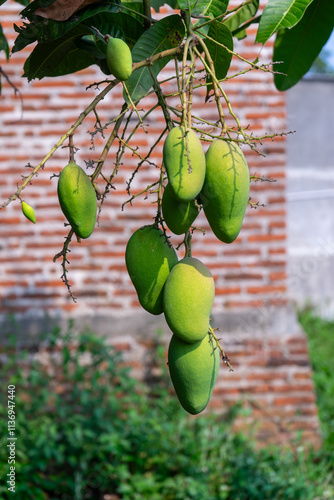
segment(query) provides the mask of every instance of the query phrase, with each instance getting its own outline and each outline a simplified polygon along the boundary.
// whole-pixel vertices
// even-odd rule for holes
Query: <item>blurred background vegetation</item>
[[[316,318],[310,310],[300,314],[300,321],[308,335],[323,435],[323,447],[319,450],[309,450],[302,437],[287,450],[272,446],[259,449],[249,436],[232,432],[233,420],[242,409],[237,406],[224,419],[206,414],[196,418],[188,416],[178,403],[170,385],[163,348],[157,347],[157,357],[161,366],[161,375],[152,387],[145,385],[132,378],[129,369],[122,364],[121,356],[104,340],[88,331],[74,337],[72,324],[64,336],[57,328],[47,335],[38,350],[38,356],[15,345],[14,336],[1,352],[0,378],[2,386],[0,406],[1,447],[0,452],[0,477],[5,478],[9,471],[7,444],[7,385],[16,385],[16,499],[51,500],[118,500],[247,500],[284,499],[321,500],[334,498],[334,350],[333,323]],[[13,496],[2,479],[0,487],[0,497],[4,500]]]

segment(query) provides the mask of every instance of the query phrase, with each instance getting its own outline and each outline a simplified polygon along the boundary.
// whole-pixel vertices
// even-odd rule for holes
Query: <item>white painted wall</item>
[[[334,318],[334,77],[314,76],[303,80],[287,92],[288,129],[297,131],[287,139],[287,198],[288,220],[288,253],[289,295],[299,308],[309,304],[315,306],[322,316]]]

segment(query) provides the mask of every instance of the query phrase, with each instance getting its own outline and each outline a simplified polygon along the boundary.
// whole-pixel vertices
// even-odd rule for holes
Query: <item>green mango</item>
[[[203,411],[209,402],[217,379],[220,363],[219,349],[215,348],[208,334],[202,341],[192,344],[187,343],[181,340],[174,334],[171,339],[168,351],[168,365],[172,382],[179,400],[183,408],[190,414],[195,415]]]
[[[62,171],[59,177],[57,191],[61,209],[78,238],[87,239],[93,231],[95,226],[97,210],[97,202],[96,193],[89,177],[80,166],[74,162],[70,162]]]
[[[125,257],[127,270],[131,280],[136,290],[140,304],[144,309],[152,314],[157,315],[161,314],[163,310],[162,291],[168,276],[171,270],[178,260],[175,250],[166,242],[166,238],[162,230],[153,226],[143,226],[134,232],[127,243]]]
[[[166,282],[163,293],[163,304],[164,314],[168,325],[174,334],[185,342],[194,343],[203,339],[208,332],[210,318],[215,292],[215,287],[214,280],[208,268],[198,259],[191,257],[185,257],[176,264],[169,275]]]
[[[131,51],[128,45],[122,39],[118,38],[111,37],[108,41],[107,45],[106,54],[106,58],[108,67],[110,71],[118,80],[123,81],[127,80],[131,76],[132,72],[132,56]]]
[[[205,173],[205,155],[200,141],[195,132],[191,129],[180,126],[172,129],[168,134],[164,143],[163,150],[163,159],[169,182],[173,191],[174,196],[180,201],[186,202],[195,198],[200,192],[204,183]]]
[[[35,213],[33,209],[30,205],[23,201],[21,203],[21,208],[23,213],[27,219],[34,223],[36,223],[36,220]]]
[[[187,202],[180,202],[174,197],[172,189],[168,182],[164,190],[162,200],[162,211],[164,219],[168,227],[174,234],[179,235],[187,232],[199,213],[199,209],[196,205],[195,200],[191,200]]]
[[[206,172],[205,181],[200,196],[200,200],[203,205],[204,212],[207,219],[212,230],[218,239],[226,243],[231,243],[236,239],[240,232],[249,198],[249,189],[250,181],[248,165],[244,156],[239,146],[233,142],[217,139],[209,147],[206,154]]]

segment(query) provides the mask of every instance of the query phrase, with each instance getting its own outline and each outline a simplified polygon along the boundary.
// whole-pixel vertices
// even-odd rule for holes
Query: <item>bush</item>
[[[324,443],[324,447],[331,452],[333,452],[334,446],[334,366],[333,362],[334,358],[334,321],[326,321],[317,316],[310,310],[305,310],[300,315],[300,322],[308,336],[309,349],[317,397],[317,401],[322,428]]]
[[[121,365],[121,356],[102,339],[87,331],[75,337],[70,327],[64,337],[56,328],[48,337],[47,342],[37,357],[18,349],[14,344],[7,349],[7,358],[0,370],[3,388],[12,383],[16,386],[16,488],[15,499],[64,500],[103,499],[106,494],[125,500],[262,500],[270,499],[307,500],[334,498],[334,492],[327,484],[332,477],[333,462],[318,455],[307,455],[302,447],[295,452],[282,453],[274,448],[257,451],[246,436],[232,433],[231,428],[236,409],[223,421],[212,415],[188,416],[180,406],[171,390],[168,377],[164,376],[151,388],[133,379],[128,369]],[[0,456],[0,476],[4,479],[9,472],[7,442],[7,394],[2,390],[0,422],[2,441]],[[4,499],[13,497],[3,480],[0,486],[0,497]]]

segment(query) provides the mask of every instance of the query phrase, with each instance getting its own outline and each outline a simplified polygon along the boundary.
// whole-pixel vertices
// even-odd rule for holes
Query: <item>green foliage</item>
[[[260,20],[259,26],[256,38],[256,41],[264,44],[271,36],[279,30],[285,28],[290,28],[296,25],[302,17],[306,8],[314,0],[282,0],[278,3],[277,0],[268,0]]]
[[[176,47],[182,43],[185,33],[182,20],[186,21],[188,31],[187,16],[202,17],[198,25],[205,22],[211,39],[205,39],[214,62],[217,78],[221,80],[226,76],[231,60],[231,54],[228,50],[233,50],[232,35],[240,39],[247,36],[246,27],[253,23],[259,23],[256,42],[264,44],[272,36],[276,34],[274,62],[284,61],[274,68],[283,75],[276,74],[274,80],[275,84],[279,90],[285,90],[295,84],[306,73],[326,42],[333,28],[334,22],[334,8],[332,3],[327,0],[269,0],[262,14],[255,18],[259,5],[259,0],[252,0],[241,2],[238,8],[229,5],[229,0],[154,0],[149,3],[157,12],[165,2],[173,8],[177,7],[181,9],[181,15],[167,16],[167,21],[159,20],[150,26],[150,21],[145,16],[142,0],[126,2],[102,0],[77,11],[67,20],[57,21],[38,16],[34,12],[39,8],[48,8],[55,0],[35,0],[29,4],[29,0],[22,0],[18,2],[27,7],[20,14],[30,22],[24,22],[21,27],[15,26],[18,35],[12,52],[20,51],[30,44],[36,42],[38,43],[24,65],[25,75],[28,79],[58,76],[74,72],[93,64],[98,64],[103,72],[108,74],[102,37],[107,34],[124,39],[129,46],[134,47],[133,62],[138,62],[169,48]],[[133,101],[141,99],[152,86],[160,71],[171,58],[171,56],[155,62],[151,68],[145,67],[131,77],[130,94]],[[0,31],[0,50],[5,50],[8,56],[8,46],[5,36]],[[208,92],[211,88],[210,79],[208,75]],[[0,5],[7,1],[1,0]]]
[[[121,363],[121,356],[102,339],[87,331],[74,336],[71,326],[63,336],[57,328],[48,334],[44,346],[45,352],[40,361],[31,359],[31,354],[12,345],[7,348],[8,360],[4,361],[6,350],[2,349],[2,362],[0,373],[2,388],[14,383],[16,387],[16,427],[18,439],[16,449],[16,500],[59,500],[100,499],[105,494],[113,494],[124,500],[298,500],[330,499],[334,497],[333,483],[334,453],[309,453],[301,446],[286,452],[273,448],[256,450],[249,436],[233,433],[231,428],[237,407],[224,419],[208,415],[190,419],[180,407],[170,389],[165,361],[162,366],[162,377],[151,387],[138,383]],[[0,425],[2,440],[0,451],[0,475],[3,479],[8,472],[6,441],[7,431],[7,405],[6,390],[1,390]],[[0,486],[0,497],[4,500],[14,497],[2,480]],[[157,364],[162,362],[164,349],[158,347],[157,352]],[[329,326],[325,337],[330,338]],[[325,360],[328,353],[323,349]]]
[[[215,69],[216,76],[218,80],[222,80],[227,74],[231,63],[233,48],[233,38],[230,29],[222,23],[217,22],[213,22],[210,26],[208,33],[208,38],[206,43],[212,59]],[[212,89],[212,79],[209,74],[207,77],[207,97]],[[214,42],[217,41],[220,45]]]
[[[153,25],[140,36],[133,49],[132,54],[133,63],[139,62],[163,51],[178,46],[184,37],[185,29],[182,19],[177,15],[172,15],[162,19]],[[140,100],[154,84],[154,80],[167,63],[172,59],[172,56],[157,60],[151,67],[144,67],[133,73],[127,81],[126,85],[133,101]],[[126,93],[124,98],[127,100]]]
[[[280,90],[286,90],[296,84],[311,67],[313,62],[319,54],[329,38],[333,30],[334,22],[334,3],[326,0],[314,0],[306,11],[300,22],[290,29],[280,30],[277,35],[274,48],[274,62],[282,61],[282,63],[274,64],[274,69],[283,74],[274,74],[274,80],[276,87]]]
[[[314,381],[316,390],[318,407],[321,421],[325,448],[329,450],[333,453],[334,445],[334,367],[333,363],[334,355],[334,338],[333,334],[334,328],[334,321],[326,321],[315,315],[309,309],[300,314],[300,322],[308,336],[310,357],[314,374]]]
[[[6,55],[7,60],[9,57],[9,48],[7,40],[3,32],[1,24],[0,25],[0,50],[4,50]]]

